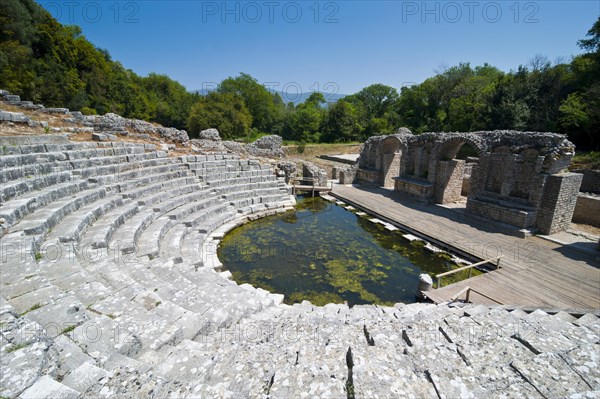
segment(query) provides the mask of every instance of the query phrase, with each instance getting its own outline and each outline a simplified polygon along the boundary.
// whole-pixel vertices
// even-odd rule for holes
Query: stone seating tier
[[[0,313],[0,396],[29,398],[138,397],[349,397],[349,392],[356,397],[466,397],[566,397],[600,390],[600,378],[597,365],[600,319],[594,314],[550,313],[468,305],[398,304],[394,307],[329,305],[320,308],[305,302],[291,306],[282,304],[283,296],[230,280],[215,254],[219,241],[228,230],[248,220],[285,211],[294,203],[285,184],[273,175],[269,166],[223,154],[171,158],[147,146],[116,143],[51,143],[29,136],[23,148],[10,146],[8,168],[29,167],[28,161],[66,169],[30,179],[19,177],[3,185],[0,214],[10,226],[1,238]],[[44,155],[62,153],[65,157]]]

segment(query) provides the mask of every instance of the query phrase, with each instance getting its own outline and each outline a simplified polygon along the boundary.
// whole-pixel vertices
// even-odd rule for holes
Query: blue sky
[[[168,75],[193,90],[209,87],[229,76],[244,72],[278,90],[333,93],[351,94],[373,83],[383,83],[400,89],[404,85],[421,82],[445,67],[468,61],[473,66],[487,62],[505,71],[527,64],[535,54],[541,54],[554,61],[562,57],[567,62],[572,55],[581,53],[575,42],[583,38],[600,14],[600,0],[570,1],[320,1],[172,1],[58,0],[38,2],[62,23],[80,25],[85,36],[97,46],[108,50],[114,59],[141,75],[154,72]]]

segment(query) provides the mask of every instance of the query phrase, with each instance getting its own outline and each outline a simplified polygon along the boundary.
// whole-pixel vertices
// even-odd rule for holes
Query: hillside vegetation
[[[379,82],[330,104],[325,104],[323,93],[313,93],[301,104],[285,104],[279,94],[270,92],[249,74],[243,74],[223,80],[214,92],[204,95],[188,92],[184,86],[164,75],[152,74],[142,77],[113,60],[107,50],[97,48],[86,39],[79,27],[61,25],[34,0],[3,0],[0,4],[0,87],[29,100],[53,107],[67,107],[87,114],[113,112],[125,117],[143,119],[187,130],[192,138],[204,128],[217,127],[225,138],[242,138],[264,134],[279,134],[286,140],[300,142],[343,142],[362,141],[372,135],[393,133],[399,126],[406,126],[415,133],[430,131],[468,131],[502,129],[563,132],[582,149],[592,150],[600,148],[600,17],[587,34],[587,38],[577,42],[585,54],[574,57],[567,63],[550,64],[543,56],[534,56],[530,64],[507,73],[487,64],[473,67],[467,62],[451,67],[417,85],[398,90]]]

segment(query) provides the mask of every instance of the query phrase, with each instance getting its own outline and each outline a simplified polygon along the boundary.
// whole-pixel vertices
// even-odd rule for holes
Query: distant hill
[[[314,92],[303,92],[298,94],[294,92],[286,93],[282,91],[276,90],[269,90],[270,92],[279,94],[285,103],[293,102],[295,106],[302,103]],[[347,96],[347,94],[343,94],[323,93],[327,102],[329,103],[333,103]],[[212,90],[206,89],[198,90],[194,92],[203,95],[205,95]]]

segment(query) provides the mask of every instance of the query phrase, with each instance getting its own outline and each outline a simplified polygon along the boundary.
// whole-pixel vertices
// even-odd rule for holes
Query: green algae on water
[[[323,305],[327,303],[372,304],[392,304],[396,302],[414,303],[419,274],[426,273],[433,275],[458,267],[446,253],[431,254],[422,241],[407,241],[400,231],[391,232],[381,226],[320,198],[299,197],[295,210],[257,220],[238,227],[225,236],[219,249],[219,256],[225,268],[229,270],[237,283],[248,283],[272,292],[284,294],[286,303],[291,304],[307,300],[316,305]],[[444,285],[468,277],[468,272],[444,278]]]

